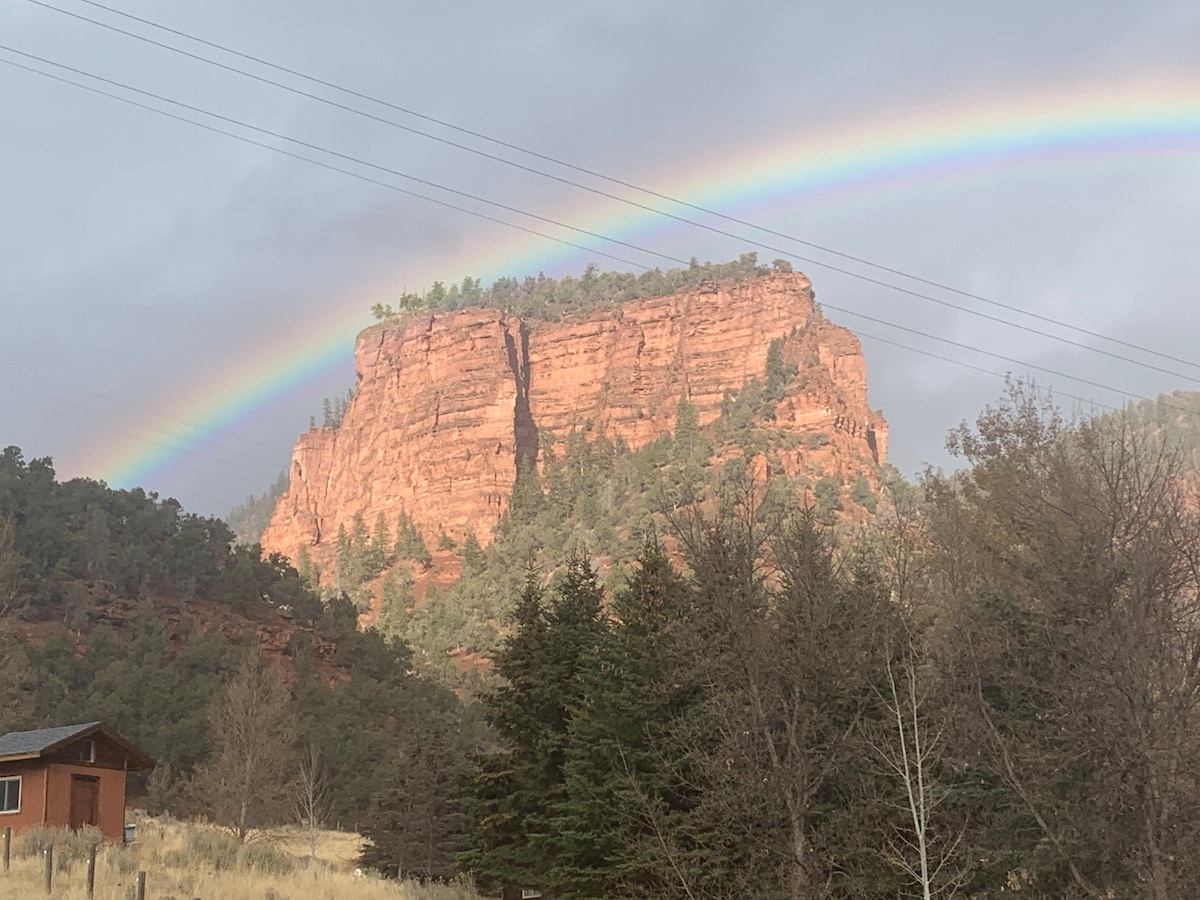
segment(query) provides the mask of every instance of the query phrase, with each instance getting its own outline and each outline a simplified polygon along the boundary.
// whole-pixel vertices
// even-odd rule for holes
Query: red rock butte
[[[295,443],[289,483],[262,538],[263,550],[292,557],[305,544],[319,563],[330,558],[338,529],[360,514],[369,528],[381,512],[391,527],[404,509],[429,540],[443,531],[458,540],[471,530],[485,543],[506,506],[520,464],[537,463],[539,438],[548,432],[560,438],[588,426],[636,449],[673,429],[681,397],[696,408],[702,427],[719,418],[723,396],[764,373],[771,341],[781,340],[784,359],[799,369],[775,411],[774,427],[800,436],[822,434],[821,464],[849,474],[874,470],[887,456],[887,426],[881,414],[868,408],[865,364],[857,337],[820,315],[808,277],[792,273],[767,275],[737,283],[704,285],[684,293],[634,301],[561,322],[521,319],[490,308],[474,308],[373,325],[358,336],[355,349],[357,387],[338,428],[312,428]],[[801,441],[781,458],[788,475],[815,471],[817,452]]]

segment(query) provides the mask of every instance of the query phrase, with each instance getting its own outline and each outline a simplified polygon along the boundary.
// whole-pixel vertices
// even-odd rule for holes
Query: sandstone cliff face
[[[801,442],[782,462],[790,475],[810,471],[817,464],[847,474],[872,469],[886,459],[887,425],[867,404],[865,367],[858,341],[849,331],[829,323],[815,310],[810,282],[801,274],[780,274],[673,296],[633,302],[570,322],[521,321],[490,309],[472,309],[368,328],[356,342],[357,389],[338,429],[313,429],[299,437],[292,458],[289,489],[281,498],[262,541],[263,548],[293,557],[304,544],[319,563],[329,557],[338,528],[360,514],[369,527],[382,512],[391,526],[403,508],[431,540],[442,530],[458,540],[469,530],[485,541],[504,509],[520,463],[537,464],[539,435],[548,432],[560,438],[587,425],[636,449],[673,428],[678,401],[685,396],[697,410],[702,426],[718,418],[725,394],[764,374],[770,342],[781,338],[784,358],[799,370],[775,413],[775,427],[800,435],[823,435],[819,451]]]

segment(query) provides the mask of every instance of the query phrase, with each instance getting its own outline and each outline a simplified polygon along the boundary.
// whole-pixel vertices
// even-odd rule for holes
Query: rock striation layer
[[[796,372],[775,412],[774,427],[803,437],[820,435],[821,466],[848,474],[873,470],[887,458],[887,426],[882,416],[868,407],[865,365],[857,337],[820,315],[807,277],[789,272],[732,284],[711,284],[683,294],[633,301],[567,322],[521,320],[494,309],[476,308],[373,326],[359,334],[355,348],[357,387],[338,428],[313,428],[299,437],[292,456],[289,488],[279,501],[261,546],[293,558],[302,545],[319,561],[329,558],[338,528],[360,514],[369,526],[381,512],[392,526],[404,509],[429,539],[443,531],[457,540],[470,530],[485,541],[506,506],[519,465],[537,465],[540,435],[564,437],[577,428],[601,431],[635,449],[673,429],[680,398],[687,398],[705,426],[719,417],[725,396],[763,374],[773,340]],[[813,471],[815,449],[802,439],[782,458],[789,475]]]

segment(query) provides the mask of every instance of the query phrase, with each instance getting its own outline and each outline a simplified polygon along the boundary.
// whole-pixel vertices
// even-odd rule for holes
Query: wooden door
[[[72,775],[70,789],[70,826],[74,831],[88,825],[95,826],[99,824],[99,779],[95,777]]]

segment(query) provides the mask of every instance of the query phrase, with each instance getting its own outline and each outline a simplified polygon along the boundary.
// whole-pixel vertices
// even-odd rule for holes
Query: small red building
[[[11,825],[15,831],[39,825],[77,829],[88,825],[97,826],[107,840],[121,841],[124,834],[126,775],[127,771],[152,769],[156,763],[101,722],[88,723],[0,735],[0,829]]]

